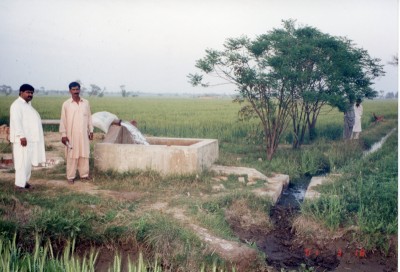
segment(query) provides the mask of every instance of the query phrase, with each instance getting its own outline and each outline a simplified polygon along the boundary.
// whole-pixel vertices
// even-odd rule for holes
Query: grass
[[[238,116],[239,105],[228,99],[195,99],[128,97],[130,98],[114,97],[98,98],[86,97],[90,102],[92,113],[99,111],[109,111],[125,121],[134,119],[138,122],[138,126],[142,133],[149,135],[168,137],[184,137],[215,138],[222,142],[242,142],[250,135],[254,133],[257,123],[253,121],[249,123],[239,121]],[[321,112],[316,128],[317,137],[336,140],[341,138],[341,130],[343,126],[343,115],[336,110],[326,107]],[[375,100],[364,102],[363,128],[368,128],[371,123],[372,113],[383,115],[387,118],[393,118],[397,111],[397,100]],[[60,119],[61,104],[69,97],[57,96],[38,96],[33,99],[32,104],[38,111],[42,119]],[[0,124],[9,122],[9,107],[16,97],[4,96],[0,98]],[[282,138],[290,139],[289,133]],[[290,142],[283,139],[283,143],[291,144]],[[57,130],[57,127],[49,127],[53,130]]]
[[[98,254],[92,250],[88,256],[83,256],[82,258],[74,256],[75,246],[75,240],[68,241],[61,255],[56,257],[51,244],[49,241],[42,247],[40,236],[36,234],[34,247],[32,252],[23,252],[16,242],[16,236],[15,234],[12,240],[0,239],[0,267],[1,271],[36,271],[40,272],[45,271],[69,271],[67,272],[95,271],[95,265]]]
[[[35,233],[39,233],[44,237],[52,240],[57,251],[64,248],[68,239],[75,239],[80,246],[86,248],[90,246],[105,246],[117,250],[122,245],[128,243],[138,248],[145,244],[144,253],[147,259],[157,258],[163,266],[167,265],[174,271],[184,267],[192,271],[202,266],[209,267],[215,265],[221,269],[227,265],[213,253],[205,254],[205,246],[194,233],[183,226],[178,220],[174,220],[171,216],[149,209],[148,205],[155,201],[166,201],[177,196],[176,185],[180,184],[183,188],[177,193],[186,196],[188,191],[194,196],[210,191],[210,173],[205,173],[197,178],[191,175],[194,181],[183,186],[189,176],[179,176],[163,178],[153,172],[137,172],[136,176],[132,173],[116,174],[113,178],[111,173],[104,173],[96,176],[96,182],[101,188],[114,188],[116,184],[109,179],[119,180],[123,190],[134,190],[150,196],[151,191],[154,195],[149,198],[131,201],[105,199],[98,196],[91,196],[86,194],[72,193],[68,190],[49,190],[44,186],[39,186],[29,194],[18,194],[12,197],[12,184],[7,181],[0,180],[1,185],[4,191],[2,208],[9,216],[0,229],[4,237],[10,237],[13,233],[18,232],[18,243],[21,248],[29,249]],[[221,233],[221,225],[229,234],[225,238],[237,240],[229,230],[229,225],[225,222],[221,213],[219,221],[214,221],[217,216],[211,216],[206,219],[198,213],[198,217],[194,217],[194,221],[205,227],[210,227],[211,232]],[[190,205],[190,201],[189,202],[171,203],[172,207]],[[24,213],[26,218],[19,217]],[[204,203],[213,203],[209,200]]]
[[[360,229],[358,240],[363,243],[367,249],[379,249],[387,252],[387,247],[393,235],[397,235],[398,221],[397,201],[398,187],[398,172],[397,165],[398,151],[397,132],[391,135],[380,150],[365,157],[357,160],[351,160],[346,165],[341,168],[342,175],[333,183],[326,185],[321,188],[322,196],[317,200],[304,203],[302,207],[302,213],[312,217],[321,221],[330,229],[336,229],[340,227],[356,226]],[[382,127],[378,130],[381,131]]]
[[[81,272],[93,272],[98,270],[96,263],[99,257],[99,251],[92,248],[88,253],[79,256],[76,250],[76,242],[74,238],[67,241],[65,246],[62,251],[58,253],[54,251],[51,240],[43,241],[40,235],[36,234],[33,248],[31,252],[27,251],[22,251],[20,246],[17,243],[17,234],[11,240],[0,236],[0,270],[5,272],[24,271],[35,271],[39,272],[52,271]],[[149,272],[147,271],[158,272],[165,271],[165,264],[160,263],[156,256],[152,263],[147,262],[140,251],[136,261],[132,261],[129,256],[123,263],[122,253],[115,253],[113,262],[108,267],[107,271],[120,272],[124,271],[129,272]],[[203,263],[198,271],[222,271],[220,272],[230,271],[234,272],[236,268],[228,269],[223,269],[215,257],[212,263],[209,267]],[[175,271],[174,265],[170,265],[169,270]]]
[[[68,252],[68,241],[75,239],[80,253],[93,247],[99,248],[106,247],[116,253],[111,263],[111,271],[119,271],[125,264],[126,257],[117,251],[128,245],[135,251],[135,260],[147,265],[147,269],[162,269],[173,271],[219,271],[230,270],[230,265],[226,263],[215,253],[208,252],[205,245],[185,223],[173,217],[171,213],[153,208],[155,204],[164,204],[167,210],[178,210],[194,224],[207,229],[214,235],[230,240],[238,241],[231,226],[232,221],[239,222],[242,229],[261,226],[267,230],[273,226],[267,216],[271,205],[268,200],[256,197],[250,192],[253,188],[237,182],[237,177],[231,176],[226,180],[214,181],[214,173],[206,172],[190,175],[164,177],[153,171],[135,171],[123,173],[93,171],[94,183],[98,189],[127,195],[125,199],[105,195],[74,192],[61,186],[53,188],[46,185],[37,186],[35,190],[26,194],[14,191],[11,177],[0,176],[0,233],[4,242],[12,240],[17,232],[16,249],[34,253],[35,232],[45,239],[50,239],[54,251],[61,253],[65,247]],[[397,175],[397,141],[395,135],[391,136],[382,149],[367,158],[362,159],[362,153],[397,125],[397,101],[364,101],[363,131],[359,141],[345,142],[341,140],[342,134],[343,114],[325,107],[316,126],[317,139],[312,142],[308,141],[300,150],[292,150],[290,146],[290,132],[285,134],[273,161],[266,161],[264,148],[260,146],[255,123],[244,123],[237,120],[238,105],[223,99],[207,100],[195,99],[135,98],[89,98],[93,112],[104,110],[112,112],[125,120],[137,119],[141,132],[147,135],[181,137],[218,138],[220,150],[219,164],[252,167],[267,175],[274,173],[288,174],[293,181],[306,175],[313,176],[327,172],[341,174],[342,178],[329,187],[323,188],[322,197],[315,202],[305,204],[302,209],[303,214],[317,219],[332,230],[355,224],[360,230],[355,239],[371,248],[386,250],[392,236],[397,234]],[[58,119],[61,106],[66,97],[46,97],[38,96],[32,101],[44,119]],[[33,173],[33,178],[48,180],[65,180],[65,166],[61,165],[55,168]],[[0,102],[0,122],[7,122],[9,106],[16,97],[1,97]],[[372,113],[385,116],[385,122],[374,124],[371,119]],[[212,188],[222,183],[224,190],[217,191]],[[55,150],[50,144],[46,150]],[[45,127],[56,131],[57,127]],[[143,254],[140,262],[139,251]]]

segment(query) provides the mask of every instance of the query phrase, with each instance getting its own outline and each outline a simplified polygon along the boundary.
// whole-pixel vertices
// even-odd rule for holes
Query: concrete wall
[[[147,146],[143,145],[131,144],[129,137],[129,132],[123,127],[115,126],[111,126],[103,142],[95,144],[94,151],[95,167],[101,171],[112,170],[122,172],[139,169],[142,170],[154,170],[159,172],[163,175],[197,173],[209,168],[217,160],[219,155],[218,146],[218,141],[214,139],[173,138],[151,137],[146,138],[150,145]]]

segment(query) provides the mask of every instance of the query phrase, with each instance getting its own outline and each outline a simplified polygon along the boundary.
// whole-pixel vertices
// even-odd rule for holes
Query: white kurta
[[[20,187],[24,187],[30,178],[32,165],[37,166],[41,163],[46,163],[44,139],[42,124],[40,116],[37,111],[33,108],[30,102],[29,103],[20,97],[18,97],[12,104],[10,108],[10,140],[13,144],[13,155],[15,171],[15,184]],[[22,138],[26,138],[27,144],[25,147],[21,145],[20,140]]]
[[[361,132],[362,130],[361,123],[361,119],[363,112],[363,107],[360,103],[359,106],[354,105],[355,121],[353,128],[353,132]]]

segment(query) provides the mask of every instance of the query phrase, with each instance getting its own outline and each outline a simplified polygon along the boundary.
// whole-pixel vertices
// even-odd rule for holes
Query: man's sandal
[[[88,176],[89,177],[84,177],[80,179],[84,182],[87,182],[92,181],[92,177]]]

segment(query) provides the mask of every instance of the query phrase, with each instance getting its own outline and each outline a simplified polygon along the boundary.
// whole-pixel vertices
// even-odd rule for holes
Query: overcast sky
[[[282,20],[295,19],[299,24],[315,27],[321,31],[334,36],[344,36],[354,41],[357,46],[367,50],[372,58],[380,58],[386,72],[385,76],[376,81],[374,89],[396,92],[398,81],[398,68],[387,64],[398,51],[398,38],[399,32],[398,13],[398,0],[192,0],[10,0],[0,0],[0,84],[10,85],[15,90],[23,83],[31,83],[36,89],[43,87],[48,90],[67,90],[69,82],[80,79],[86,87],[95,84],[109,91],[120,92],[120,85],[125,85],[127,90],[160,93],[190,92],[195,93],[211,92],[228,93],[234,91],[234,86],[224,86],[209,88],[193,87],[188,83],[187,74],[197,72],[194,66],[196,60],[204,56],[207,48],[220,49],[227,38],[233,38],[245,35],[252,39],[273,29],[282,27]]]

